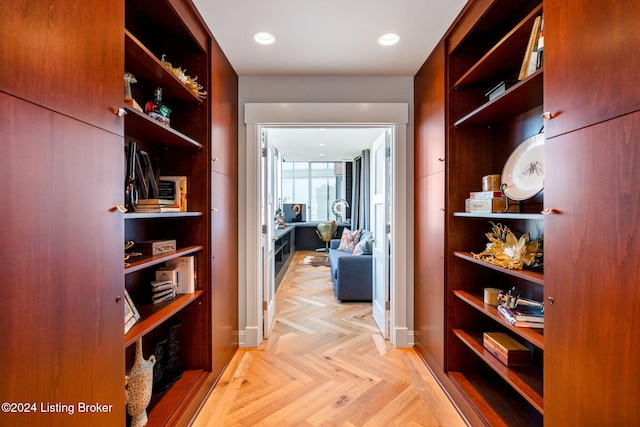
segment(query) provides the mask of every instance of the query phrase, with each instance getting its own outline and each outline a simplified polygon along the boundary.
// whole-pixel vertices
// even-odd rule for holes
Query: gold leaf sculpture
[[[203,86],[197,83],[197,75],[194,79],[186,74],[186,69],[184,70],[180,67],[173,67],[172,64],[165,59],[166,55],[163,54],[161,60],[161,61],[165,67],[193,93],[199,97],[204,99],[207,95],[207,91],[203,91]]]
[[[492,228],[491,232],[485,234],[489,241],[484,251],[478,254],[472,253],[472,257],[509,269],[522,269],[525,265],[529,267],[535,267],[541,265],[543,253],[542,242],[542,237],[532,243],[528,232],[517,238],[511,230],[506,226],[501,224],[496,224],[492,222]]]

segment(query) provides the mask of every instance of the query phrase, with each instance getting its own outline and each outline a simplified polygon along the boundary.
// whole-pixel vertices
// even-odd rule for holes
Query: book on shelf
[[[138,206],[174,206],[174,200],[155,198],[151,198],[153,199],[139,199],[136,204]]]
[[[504,197],[504,193],[501,191],[477,191],[473,192],[468,193],[470,194],[469,198],[474,199],[483,199],[483,200],[495,198],[499,198]]]
[[[139,204],[136,208],[136,213],[171,213],[182,212],[181,208],[177,207],[168,207],[159,205],[155,206],[153,205],[139,206]]]
[[[519,305],[514,308],[511,311],[516,321],[526,321],[544,323],[544,312],[542,307],[526,306],[521,306]]]
[[[520,70],[518,80],[523,80],[537,69],[538,40],[541,26],[542,16],[537,16],[534,20],[533,26],[530,35]]]
[[[498,306],[497,309],[500,314],[513,326],[517,327],[540,328],[544,328],[544,321],[533,321],[517,320],[511,310],[503,306]]]

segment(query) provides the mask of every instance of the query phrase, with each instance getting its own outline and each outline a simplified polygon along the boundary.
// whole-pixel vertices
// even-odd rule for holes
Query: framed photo
[[[124,309],[124,329],[125,335],[129,331],[134,324],[140,319],[140,315],[135,306],[129,294],[125,288]]]
[[[161,176],[159,180],[159,199],[171,200],[172,206],[180,208],[180,212],[187,212],[187,176]]]

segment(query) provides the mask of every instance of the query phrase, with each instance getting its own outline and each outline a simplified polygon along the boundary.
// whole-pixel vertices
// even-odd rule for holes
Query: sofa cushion
[[[355,245],[352,255],[356,256],[367,255],[372,255],[372,243],[373,237],[372,233],[368,231],[365,231],[361,233],[360,241]]]
[[[352,231],[346,228],[343,231],[343,232],[338,250],[352,252],[354,248],[356,243],[356,239],[359,240],[359,236],[361,232],[361,230]]]

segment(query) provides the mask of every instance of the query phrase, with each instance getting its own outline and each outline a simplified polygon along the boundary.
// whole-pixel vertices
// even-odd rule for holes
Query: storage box
[[[164,253],[171,252],[176,250],[176,240],[150,240],[148,241],[138,242],[135,247],[144,255],[156,255]]]
[[[519,203],[509,200],[508,209],[507,211],[507,197],[495,197],[486,199],[469,198],[465,200],[465,211],[471,213],[485,213],[510,212],[519,212]]]
[[[178,294],[183,294],[194,293],[196,288],[196,261],[194,256],[183,256],[165,262],[167,267],[172,267],[177,269]]]
[[[485,332],[483,335],[483,346],[504,364],[509,367],[526,367],[531,366],[531,351],[526,347],[505,333],[497,332]]]

